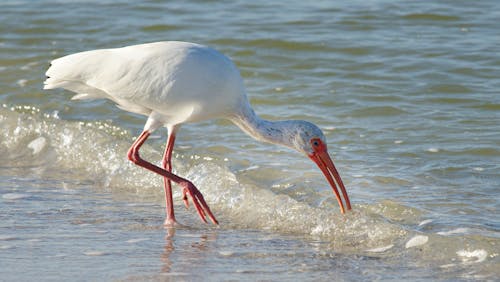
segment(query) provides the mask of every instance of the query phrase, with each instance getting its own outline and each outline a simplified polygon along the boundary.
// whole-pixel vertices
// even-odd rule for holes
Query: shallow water
[[[386,280],[402,277],[417,280],[494,280],[499,276],[500,132],[500,58],[497,20],[500,16],[497,1],[466,2],[462,1],[421,2],[387,1],[290,2],[286,4],[258,1],[165,3],[155,0],[139,4],[130,1],[5,1],[0,4],[0,161],[0,276],[6,280],[202,280],[293,280]],[[188,227],[171,230],[163,229],[162,179],[128,163],[125,153],[145,122],[145,118],[121,111],[108,101],[74,102],[66,91],[41,91],[42,83],[49,60],[83,50],[121,46],[163,40],[183,40],[211,45],[231,57],[239,67],[255,111],[267,119],[306,119],[320,125],[328,139],[329,149],[347,187],[354,209],[343,217],[324,178],[312,162],[285,148],[255,142],[226,120],[186,125],[179,132],[174,155],[174,171],[192,181],[199,187],[222,225],[218,228],[200,223],[193,210],[184,210],[178,189],[174,196],[179,220]],[[160,161],[166,131],[160,129],[144,149],[145,158]]]

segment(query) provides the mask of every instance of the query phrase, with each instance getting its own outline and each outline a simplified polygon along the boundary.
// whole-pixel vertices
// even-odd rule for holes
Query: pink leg
[[[166,204],[166,216],[165,225],[169,226],[173,226],[177,223],[175,217],[173,204],[171,183],[170,179],[164,176],[164,188]],[[171,158],[173,150],[175,139],[175,129],[172,129],[168,137],[166,146],[162,162],[163,167],[166,171],[170,172],[172,171]]]
[[[189,195],[201,219],[206,223],[206,216],[208,213],[208,216],[214,224],[219,224],[210,210],[207,204],[202,195],[199,191],[191,182],[155,165],[142,159],[139,154],[139,149],[144,143],[150,135],[150,131],[143,131],[137,139],[132,145],[128,152],[128,158],[137,165],[141,166],[145,168],[171,180],[183,187],[183,194],[186,199],[184,200],[187,204],[187,200],[186,196]]]

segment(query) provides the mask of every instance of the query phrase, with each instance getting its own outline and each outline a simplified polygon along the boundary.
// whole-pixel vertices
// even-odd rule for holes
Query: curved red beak
[[[319,139],[312,139],[311,144],[313,149],[313,153],[308,156],[316,163],[323,173],[331,186],[340,207],[341,213],[344,214],[345,212],[344,206],[340,195],[338,190],[337,185],[340,187],[344,199],[346,204],[347,210],[351,210],[351,206],[349,198],[344,185],[339,174],[332,161],[327,151],[326,145]]]

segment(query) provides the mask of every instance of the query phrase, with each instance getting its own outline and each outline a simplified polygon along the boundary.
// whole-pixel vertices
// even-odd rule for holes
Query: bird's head
[[[323,173],[331,186],[339,204],[342,213],[345,213],[344,206],[337,187],[339,187],[345,200],[347,209],[351,209],[349,198],[342,180],[329,155],[327,150],[326,139],[322,131],[315,125],[311,123],[303,121],[300,121],[295,128],[296,128],[295,136],[293,141],[293,145],[298,151],[307,155],[312,161],[316,163]]]

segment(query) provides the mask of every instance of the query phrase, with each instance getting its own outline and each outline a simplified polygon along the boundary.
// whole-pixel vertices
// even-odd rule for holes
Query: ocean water
[[[109,280],[223,281],[228,280],[259,281],[295,280],[308,281],[410,280],[441,281],[497,280],[500,275],[500,62],[498,21],[500,14],[498,1],[175,1],[4,1],[0,6],[0,281]],[[329,150],[344,181],[354,210],[342,216],[328,184],[313,162],[291,150],[254,141],[229,122],[220,120],[184,125],[179,132],[173,159],[174,172],[195,182],[220,222],[220,227],[201,223],[193,209],[184,209],[179,189],[173,189],[178,220],[186,227],[165,230],[162,179],[128,162],[126,151],[143,127],[146,118],[122,111],[106,100],[71,102],[71,93],[62,90],[42,91],[42,84],[50,59],[85,50],[116,47],[163,40],[191,41],[211,46],[232,58],[240,70],[255,112],[268,119],[306,119],[322,127],[328,140]],[[158,130],[144,148],[144,158],[160,163],[167,131]]]

